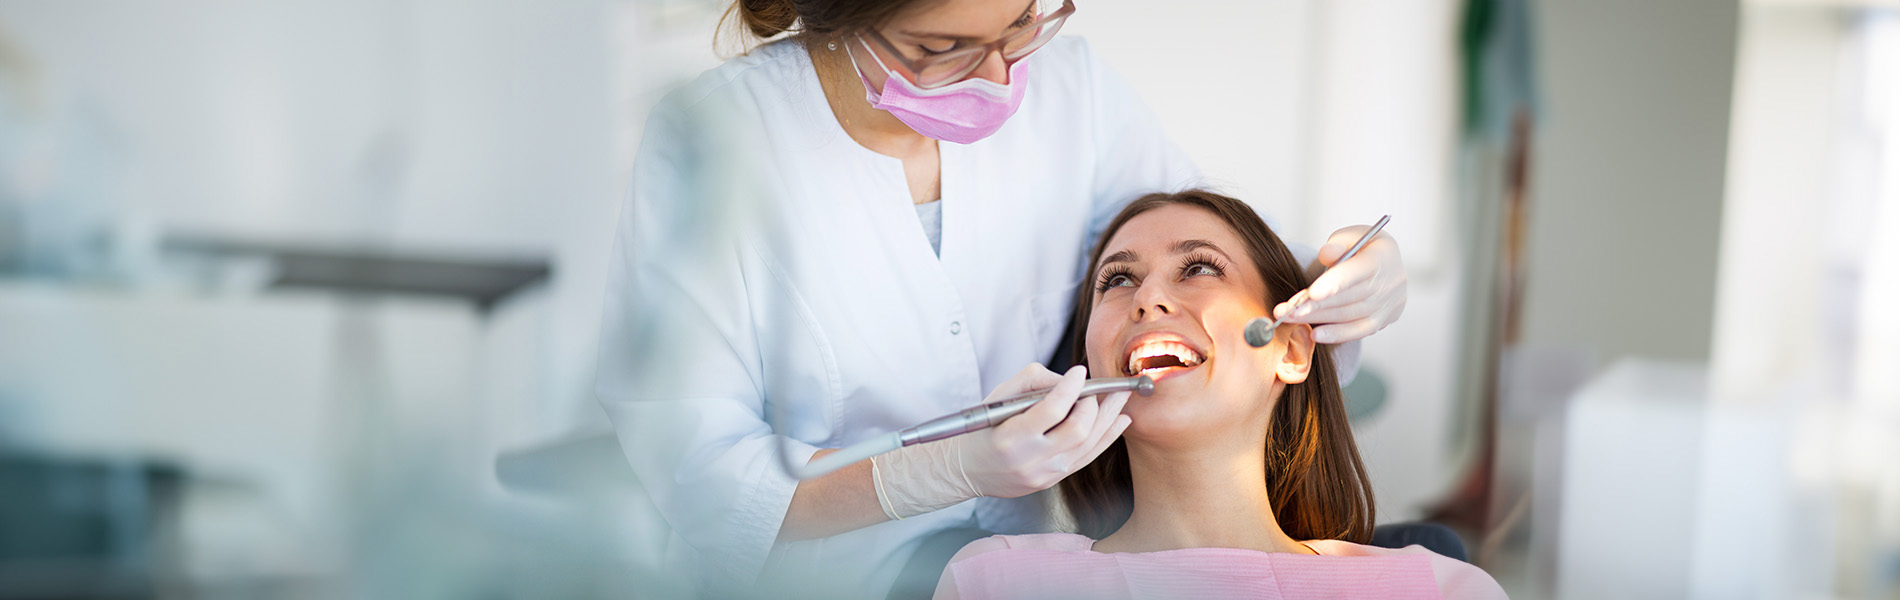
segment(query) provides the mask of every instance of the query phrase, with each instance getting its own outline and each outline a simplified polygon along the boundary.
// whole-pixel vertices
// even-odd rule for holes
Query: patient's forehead
[[[1195,239],[1210,241],[1237,260],[1244,260],[1241,243],[1229,226],[1212,212],[1197,206],[1182,204],[1170,204],[1144,212],[1130,219],[1110,239],[1103,249],[1103,258],[1122,250],[1129,249],[1142,253],[1144,258],[1151,258],[1147,253],[1158,251],[1165,253],[1167,248],[1179,241]]]

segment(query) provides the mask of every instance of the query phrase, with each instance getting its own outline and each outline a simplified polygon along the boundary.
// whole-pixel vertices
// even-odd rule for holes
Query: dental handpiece
[[[1285,319],[1284,317],[1270,320],[1266,317],[1258,317],[1249,321],[1244,330],[1244,338],[1249,345],[1255,348],[1265,347],[1272,339],[1275,332]],[[1351,258],[1380,232],[1390,222],[1390,215],[1383,215],[1370,229],[1332,264],[1336,266]],[[1306,290],[1302,290],[1290,300],[1296,303],[1305,299]],[[1329,267],[1320,273],[1321,277],[1333,267]],[[1286,315],[1292,315],[1291,307]],[[1314,280],[1318,280],[1317,275]]]
[[[899,431],[901,445],[907,446],[939,440],[996,426],[1008,418],[1026,411],[1050,391],[1045,389],[1029,392],[977,406]],[[1145,397],[1153,392],[1154,382],[1149,376],[1134,377],[1098,378],[1085,381],[1077,398],[1124,391],[1131,391]]]
[[[966,409],[901,430],[866,440],[811,461],[802,467],[794,469],[793,476],[802,480],[818,477],[862,460],[902,447],[940,440],[993,427],[1014,416],[1026,411],[1051,390],[1045,389],[1028,392]],[[1141,396],[1152,395],[1155,383],[1148,375],[1134,377],[1099,378],[1086,380],[1076,396],[1081,397],[1129,391]]]

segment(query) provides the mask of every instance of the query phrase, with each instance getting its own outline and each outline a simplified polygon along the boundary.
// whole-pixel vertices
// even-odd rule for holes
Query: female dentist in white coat
[[[1125,394],[1077,399],[1082,369],[1059,375],[1042,368],[1063,333],[1089,245],[1119,208],[1144,193],[1194,187],[1200,175],[1128,86],[1079,39],[1054,36],[1076,7],[1040,5],[1033,0],[738,0],[732,13],[759,38],[793,32],[703,74],[664,99],[648,119],[611,260],[597,392],[639,480],[670,528],[668,571],[693,581],[703,595],[733,595],[756,589],[851,597],[883,595],[921,539],[941,530],[970,526],[1004,534],[1047,530],[1039,492],[1091,459],[1126,428]],[[1396,242],[1383,235],[1321,279],[1292,321],[1314,323],[1319,341],[1342,344],[1369,335],[1396,320],[1405,302],[1405,276]],[[1032,410],[992,430],[904,449],[812,480],[797,481],[783,466],[981,402],[984,397],[1053,386],[1057,389]],[[1363,230],[1352,226],[1335,233],[1319,253],[1330,264]]]

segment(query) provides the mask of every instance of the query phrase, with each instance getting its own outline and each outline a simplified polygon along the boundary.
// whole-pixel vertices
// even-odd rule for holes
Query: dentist
[[[1055,37],[1076,6],[1040,6],[1032,0],[738,0],[728,14],[761,40],[781,35],[670,93],[650,115],[632,174],[631,198],[621,214],[606,299],[597,393],[632,467],[668,527],[667,570],[692,581],[700,594],[725,596],[772,588],[774,595],[882,596],[926,537],[955,528],[1014,534],[1049,530],[1044,491],[1103,451],[1130,422],[1120,413],[1127,395],[1077,398],[1082,379],[1123,375],[1043,369],[1064,334],[1089,249],[1111,217],[1136,196],[1197,186],[1200,174],[1133,92],[1081,39]],[[1320,343],[1345,343],[1368,336],[1396,320],[1405,304],[1405,274],[1396,242],[1383,235],[1315,283],[1306,311],[1288,320],[1313,324]],[[794,480],[783,467],[1001,395],[1055,386],[1030,412],[983,432],[904,449],[812,480]],[[1330,264],[1363,229],[1337,231],[1318,254]]]

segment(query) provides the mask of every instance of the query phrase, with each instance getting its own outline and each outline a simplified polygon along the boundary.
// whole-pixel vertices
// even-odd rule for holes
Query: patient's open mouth
[[[1191,369],[1201,364],[1205,360],[1201,354],[1182,342],[1170,340],[1153,340],[1136,345],[1130,352],[1124,364],[1124,374],[1128,376],[1145,375],[1156,377],[1177,370]]]

